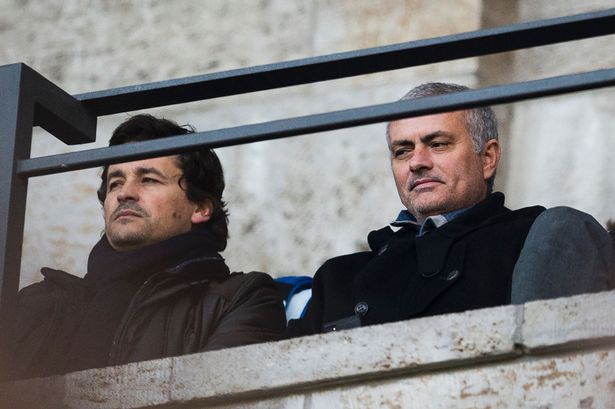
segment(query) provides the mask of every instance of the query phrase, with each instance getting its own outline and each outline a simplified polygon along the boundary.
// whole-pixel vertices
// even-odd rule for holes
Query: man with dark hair
[[[591,216],[569,208],[560,207],[546,210],[538,206],[511,211],[504,206],[504,194],[492,191],[500,153],[496,116],[490,107],[395,120],[387,125],[387,138],[393,175],[400,198],[405,208],[391,224],[397,231],[388,227],[369,233],[368,240],[371,250],[329,259],[315,274],[310,302],[302,319],[290,320],[287,336],[296,336],[507,304],[609,289],[614,285],[611,241],[608,234]],[[404,96],[405,100],[465,91],[469,88],[455,84],[429,83],[415,88]]]
[[[89,254],[87,273],[83,279],[58,270],[43,268],[44,280],[20,291],[16,316],[2,326],[3,358],[0,367],[7,379],[36,377],[223,348],[278,339],[285,326],[284,310],[272,279],[264,273],[231,273],[219,253],[225,249],[227,240],[227,214],[222,196],[225,185],[221,164],[212,149],[202,149],[192,152],[105,166],[98,195],[103,207],[105,233]],[[193,129],[181,127],[171,121],[147,115],[137,115],[122,123],[113,133],[110,144],[114,145],[192,133]]]

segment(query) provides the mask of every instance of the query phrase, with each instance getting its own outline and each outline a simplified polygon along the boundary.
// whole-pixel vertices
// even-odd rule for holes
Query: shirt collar
[[[412,225],[420,228],[418,235],[418,237],[449,222],[461,215],[464,212],[470,208],[468,207],[441,214],[443,215],[434,215],[426,218],[422,225],[418,223],[415,217],[406,209],[400,211],[396,219],[390,223],[391,226],[398,227],[403,227]]]

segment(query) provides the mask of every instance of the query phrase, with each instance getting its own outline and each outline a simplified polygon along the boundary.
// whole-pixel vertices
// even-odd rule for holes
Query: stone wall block
[[[71,408],[88,409],[95,409],[103,407],[124,408],[136,408],[153,406],[168,402],[172,371],[170,359],[162,359],[142,362],[107,368],[103,370],[90,370],[73,373],[66,376],[66,386],[67,390],[65,403]]]
[[[113,87],[181,77],[305,57],[311,51],[311,2],[274,0],[256,2],[213,0],[204,3],[198,0],[178,0],[171,3],[152,0],[85,2],[78,0],[46,0],[44,4],[14,0],[2,0],[2,10],[19,24],[0,23],[3,45],[0,49],[0,64],[24,61],[71,93],[84,92]]]
[[[524,305],[524,317],[521,332],[523,346],[531,352],[539,350],[569,348],[578,344],[605,344],[615,347],[615,322],[612,317],[615,310],[615,291],[593,294],[589,294],[551,300],[530,302]]]
[[[602,158],[599,152],[613,152],[615,148],[615,139],[609,137],[612,127],[611,122],[615,112],[612,102],[615,95],[613,87],[532,101],[515,104],[510,130],[515,135],[509,138],[510,173],[506,181],[507,206],[511,208],[540,204],[546,207],[569,206],[591,214],[601,225],[615,216],[610,205],[615,199],[615,186],[612,182],[613,162],[606,157]]]
[[[305,409],[333,408],[346,409],[400,408],[407,409],[475,409],[479,408],[502,409],[545,409],[550,408],[615,409],[615,354],[611,351],[602,350],[588,353],[578,353],[561,356],[500,363],[478,367],[469,367],[398,379],[386,379],[376,382],[354,385],[346,385],[314,393]],[[251,405],[241,406],[248,409]]]
[[[183,381],[172,386],[172,400],[185,400],[210,398],[217,402],[230,394],[261,394],[275,389],[299,390],[321,384],[338,383],[345,378],[354,379],[369,379],[397,373],[415,372],[454,365],[467,360],[489,360],[515,355],[516,306],[507,306],[476,312],[447,315],[368,327],[271,343],[212,352],[204,354],[175,358],[173,378]],[[219,362],[225,362],[222,371]]]
[[[613,215],[611,204],[615,196],[615,186],[612,182],[613,163],[605,152],[612,152],[615,145],[613,138],[606,137],[613,127],[613,88],[604,88],[584,92],[528,101],[510,105],[511,109],[510,122],[505,122],[501,134],[507,148],[505,166],[499,174],[501,186],[507,195],[507,206],[513,208],[540,204],[548,207],[564,205],[574,207],[592,215],[602,224]],[[513,82],[531,80],[608,68],[615,66],[614,35],[600,37],[526,49],[514,52],[494,55],[505,72],[497,77],[498,81]],[[614,7],[615,0],[594,0],[582,1],[568,0],[546,1],[520,0],[515,2],[516,13],[513,17],[515,22],[529,21],[587,12]],[[498,68],[493,64],[480,71]]]
[[[154,406],[168,402],[171,379],[171,366],[172,362],[169,358],[100,369],[93,369],[71,373],[64,376],[57,376],[12,382],[4,385],[0,384],[0,408],[5,409],[87,409],[110,408],[137,408]]]
[[[388,45],[448,35],[480,29],[480,13],[483,2],[476,0],[442,0],[438,2],[430,2],[414,0],[384,0],[376,2],[368,0],[345,0],[341,1],[315,0],[314,35],[313,39],[315,55],[327,54]],[[449,80],[465,75],[474,77],[478,66],[477,59],[470,58],[375,74],[345,79],[336,82],[347,89],[380,84],[400,83],[407,84],[408,89],[399,91],[398,99],[406,91],[422,82]],[[328,88],[327,83],[314,84],[316,89],[325,92]]]

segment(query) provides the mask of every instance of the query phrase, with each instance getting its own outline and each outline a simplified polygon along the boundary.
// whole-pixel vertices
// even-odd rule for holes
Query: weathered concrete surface
[[[562,348],[578,344],[584,344],[591,340],[597,344],[613,338],[613,310],[610,306],[615,306],[615,292],[603,292],[595,294],[590,297],[580,297],[562,298],[553,300],[532,302],[525,304],[523,311],[523,322],[521,336],[523,347],[533,350],[547,349],[553,347]]]
[[[615,152],[615,138],[610,137],[615,115],[615,90],[611,88],[513,104],[507,144],[509,148],[503,188],[508,195],[508,205],[513,208],[531,205],[538,203],[548,207],[563,205],[575,207],[591,214],[603,225],[608,218],[615,217],[612,206],[606,204],[615,202],[615,184],[612,179],[615,169],[612,159],[606,152]],[[521,81],[615,67],[615,35],[607,36],[562,44],[529,49],[517,52],[511,57],[505,54],[503,67],[508,81]],[[519,22],[615,7],[615,0],[575,1],[571,0],[543,1],[521,0],[516,2],[517,18]]]
[[[169,405],[173,407],[325,408],[331,407],[352,408],[390,407],[409,408],[471,408],[475,407],[508,408],[538,408],[549,407],[610,408],[615,400],[615,323],[608,316],[615,308],[615,291],[532,303],[526,305],[501,307],[362,328],[346,331],[109,368],[72,373],[65,376],[23,381],[0,385],[3,408],[136,408]]]
[[[515,307],[493,309],[487,314],[458,314],[364,328],[330,334],[299,338],[262,347],[257,354],[252,347],[235,349],[233,359],[228,359],[226,350],[175,360],[174,376],[184,382],[171,390],[173,399],[188,400],[207,396],[213,398],[232,393],[263,390],[296,388],[304,385],[332,383],[344,378],[373,379],[401,372],[405,373],[449,366],[453,362],[484,359],[515,354],[515,340],[516,322]],[[222,376],[215,364],[226,360],[224,367],[226,375]]]
[[[347,386],[311,394],[309,408],[406,408],[410,409],[489,408],[613,408],[615,400],[615,353],[610,349],[569,356],[502,364],[438,373],[406,379],[398,379],[357,386]]]

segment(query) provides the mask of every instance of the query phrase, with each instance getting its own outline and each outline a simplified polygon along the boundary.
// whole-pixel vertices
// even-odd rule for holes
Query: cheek
[[[392,171],[395,182],[398,187],[406,185],[405,184],[409,173],[404,171],[403,167],[402,167],[398,165],[392,167]]]
[[[159,214],[166,214],[171,220],[176,221],[183,221],[190,218],[192,213],[193,207],[189,202],[187,202],[184,196],[180,194],[174,196],[172,200],[166,201],[163,203],[157,203],[157,210]]]
[[[485,181],[482,166],[478,163],[472,163],[465,167],[459,175],[458,184],[467,191],[477,191],[481,189],[484,185]]]
[[[112,210],[108,200],[105,200],[104,204],[103,202],[103,217],[106,221],[107,220],[112,212]]]

